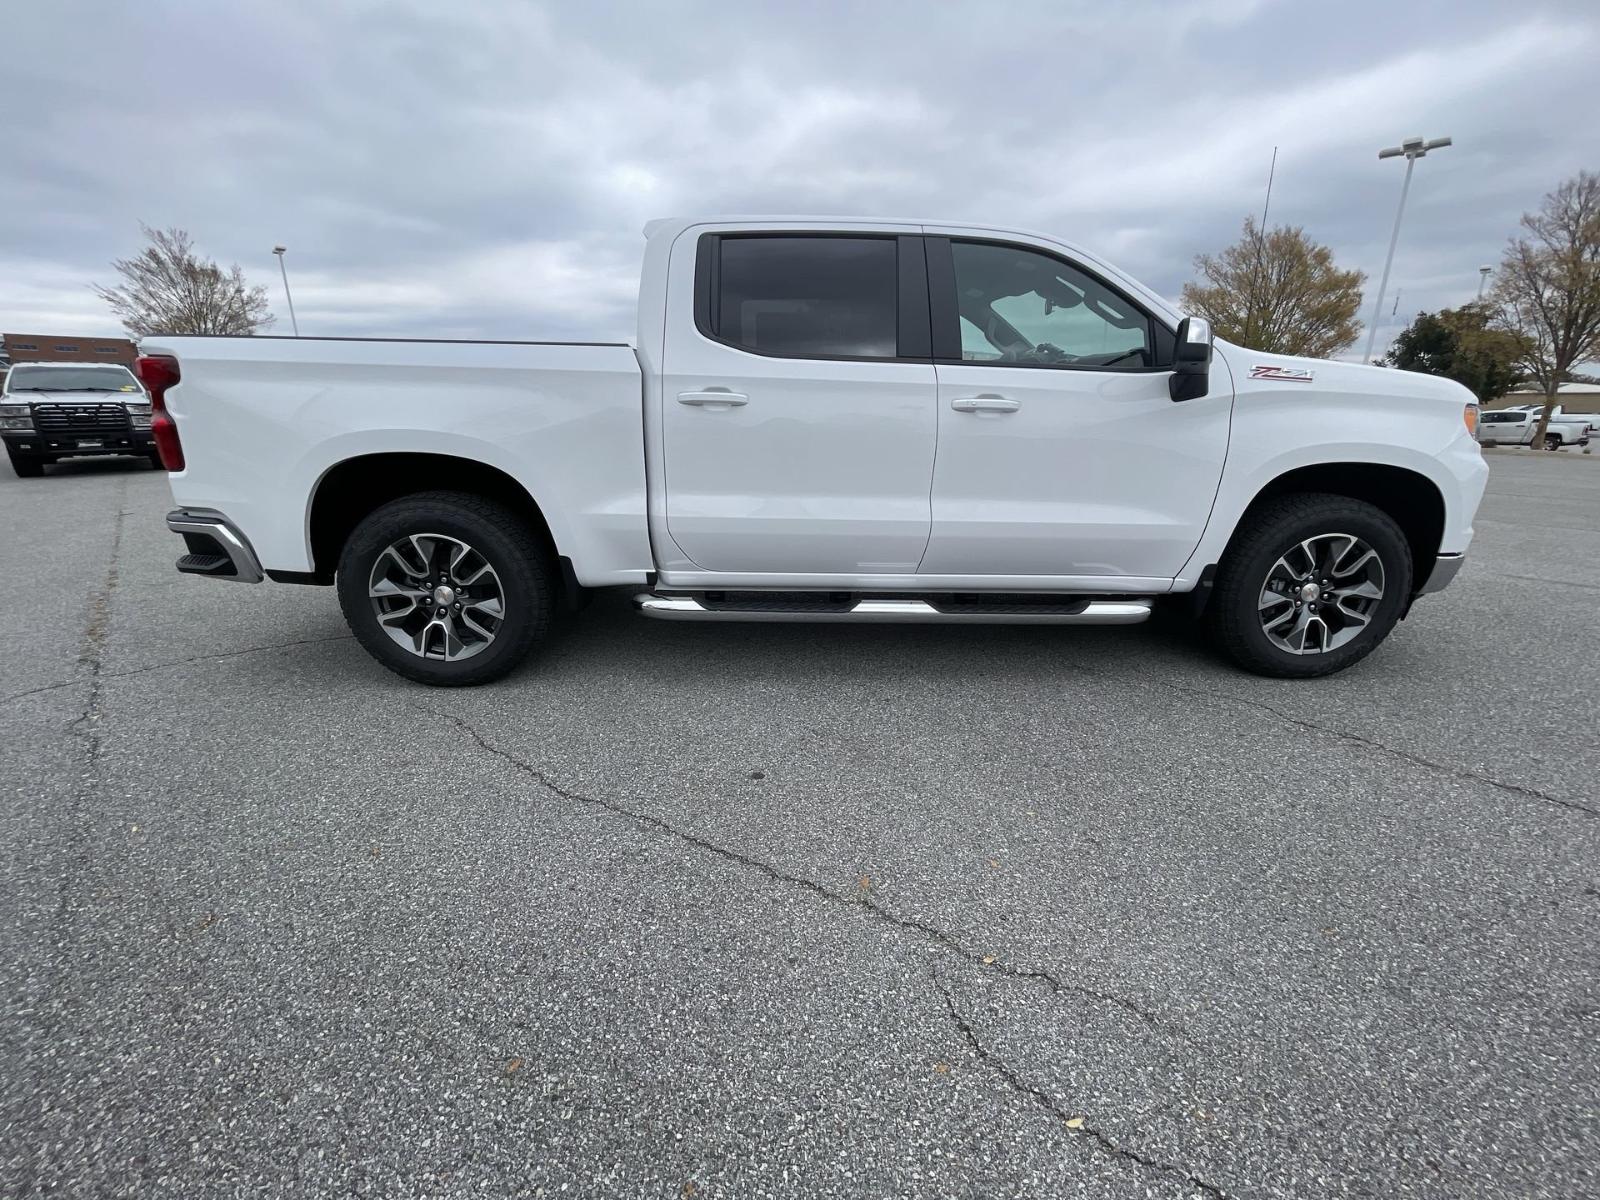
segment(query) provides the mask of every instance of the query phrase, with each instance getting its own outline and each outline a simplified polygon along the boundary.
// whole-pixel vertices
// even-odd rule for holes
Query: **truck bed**
[[[498,468],[534,496],[542,493],[562,498],[544,511],[552,534],[582,568],[580,582],[591,585],[640,582],[650,566],[642,437],[642,382],[636,354],[627,344],[288,337],[207,337],[150,335],[141,341],[142,354],[176,356],[183,378],[166,396],[186,452],[186,470],[170,475],[174,499],[181,509],[224,511],[249,539],[267,572],[304,573],[314,569],[307,522],[319,482],[332,467],[358,456],[416,454],[453,456]]]

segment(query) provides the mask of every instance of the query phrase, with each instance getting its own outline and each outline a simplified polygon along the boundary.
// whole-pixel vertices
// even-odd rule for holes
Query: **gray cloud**
[[[640,225],[651,216],[693,212],[794,212],[946,216],[1040,228],[1095,248],[1169,296],[1189,277],[1192,256],[1231,241],[1246,213],[1259,211],[1272,146],[1280,147],[1272,220],[1303,225],[1345,264],[1378,275],[1403,167],[1374,155],[1406,134],[1453,135],[1457,145],[1419,164],[1394,278],[1405,314],[1468,300],[1522,213],[1564,176],[1600,165],[1591,65],[1600,46],[1600,17],[1583,4],[1188,3],[533,5],[501,0],[407,3],[90,4],[67,0],[10,17],[0,238],[0,326],[107,332],[115,325],[85,285],[137,244],[137,221],[186,226],[209,254],[240,263],[280,301],[270,246],[286,242],[303,331],[517,337],[629,334]]]

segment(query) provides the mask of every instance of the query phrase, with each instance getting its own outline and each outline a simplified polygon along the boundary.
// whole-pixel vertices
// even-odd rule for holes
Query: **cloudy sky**
[[[1454,136],[1456,145],[1419,163],[1391,288],[1400,287],[1400,315],[1468,300],[1522,213],[1578,168],[1600,169],[1600,5],[1576,2],[1219,0],[1166,4],[1143,0],[951,3],[673,3],[273,0],[52,0],[8,13],[0,132],[0,329],[94,333],[118,328],[87,284],[112,279],[107,261],[138,249],[140,222],[188,229],[202,250],[267,285],[284,334],[289,331],[271,246],[284,242],[303,333],[506,337],[629,336],[643,221],[684,213],[880,214],[977,220],[1042,229],[1097,249],[1166,295],[1176,296],[1196,254],[1232,241],[1245,214],[1260,211],[1273,145],[1280,147],[1271,221],[1297,224],[1377,282],[1404,167],[1375,153],[1406,135]]]

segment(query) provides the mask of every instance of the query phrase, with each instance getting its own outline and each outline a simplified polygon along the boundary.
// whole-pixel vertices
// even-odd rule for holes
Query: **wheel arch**
[[[1245,520],[1261,504],[1282,495],[1301,493],[1324,493],[1340,495],[1370,503],[1391,517],[1405,534],[1412,555],[1416,586],[1420,586],[1438,553],[1444,535],[1446,510],[1445,499],[1438,485],[1426,475],[1405,467],[1371,462],[1341,462],[1306,465],[1282,473],[1261,488],[1246,509]]]
[[[1255,512],[1264,504],[1284,495],[1311,493],[1340,495],[1372,504],[1395,520],[1405,537],[1413,559],[1413,594],[1426,582],[1442,543],[1446,522],[1446,501],[1438,484],[1427,475],[1407,467],[1367,461],[1332,461],[1302,465],[1282,471],[1260,487],[1242,511],[1220,553],[1206,559],[1188,607],[1196,616],[1209,605],[1211,583],[1218,565],[1233,548]]]
[[[519,515],[530,527],[553,563],[560,562],[565,575],[572,568],[562,559],[549,524],[539,504],[525,486],[507,471],[478,460],[455,455],[418,451],[392,451],[363,454],[344,459],[328,468],[316,482],[307,510],[307,542],[311,552],[313,581],[320,583],[332,582],[343,545],[360,521],[383,504],[419,492],[444,490],[465,492],[495,500]]]

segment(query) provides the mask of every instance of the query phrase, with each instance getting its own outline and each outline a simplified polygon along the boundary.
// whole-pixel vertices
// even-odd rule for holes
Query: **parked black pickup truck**
[[[150,400],[135,376],[124,366],[108,364],[19,363],[12,366],[0,395],[0,433],[15,473],[26,478],[42,474],[44,466],[65,457],[85,455],[134,455],[148,458],[156,468],[162,466],[152,443]]]

